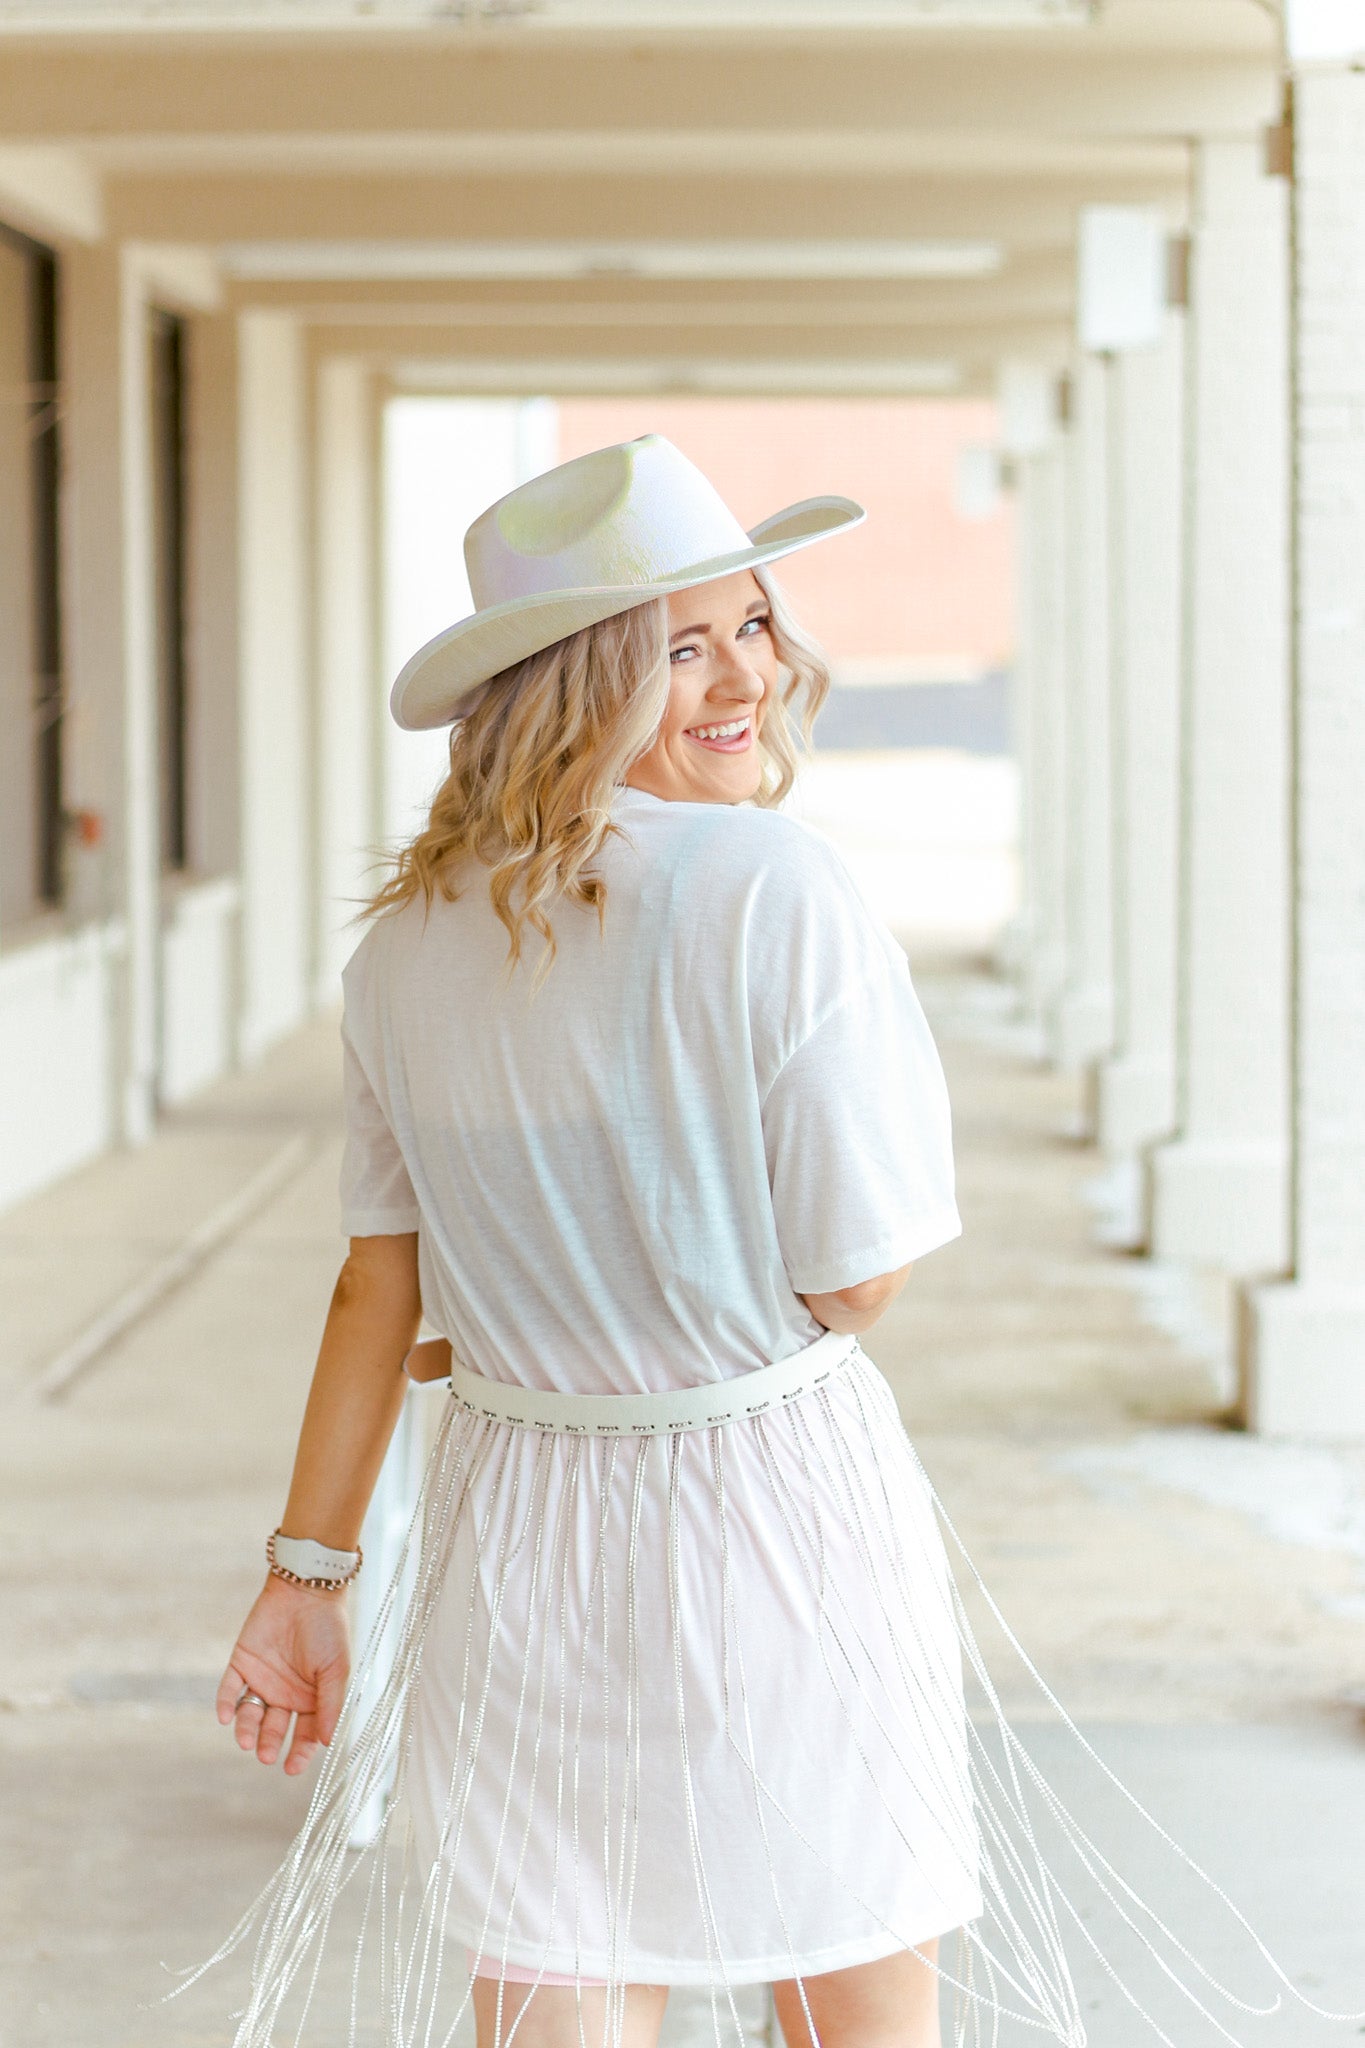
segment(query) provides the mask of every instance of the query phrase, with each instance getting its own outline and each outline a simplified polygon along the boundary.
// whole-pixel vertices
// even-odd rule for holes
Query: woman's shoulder
[[[837,851],[820,832],[787,811],[751,805],[659,803],[646,816],[657,820],[672,840],[675,860],[708,864],[715,886],[726,876],[747,894],[758,883],[776,896],[807,903],[813,895],[841,900],[857,891]],[[631,810],[622,821],[629,826],[639,813]]]
[[[797,922],[818,927],[866,927],[871,918],[865,899],[838,849],[816,828],[788,811],[753,807],[736,807],[731,813],[729,857],[756,907],[778,924]]]
[[[368,993],[391,972],[398,959],[415,943],[427,918],[429,906],[419,897],[369,916],[358,942],[342,970],[341,979],[343,992],[348,1009],[365,999]]]
[[[723,924],[742,945],[750,982],[758,999],[784,1002],[793,990],[800,991],[801,1007],[816,1011],[855,985],[904,968],[904,955],[889,931],[874,913],[837,848],[816,828],[788,812],[749,806],[679,806],[669,808],[694,811],[694,818],[679,822],[674,879],[683,881],[685,896],[708,903],[710,929]]]

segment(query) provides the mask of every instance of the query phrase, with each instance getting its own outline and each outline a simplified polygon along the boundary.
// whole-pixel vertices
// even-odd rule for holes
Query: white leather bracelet
[[[340,1588],[355,1579],[364,1558],[361,1550],[347,1551],[328,1547],[310,1539],[291,1538],[276,1530],[267,1541],[267,1555],[272,1572],[290,1582],[322,1589]]]

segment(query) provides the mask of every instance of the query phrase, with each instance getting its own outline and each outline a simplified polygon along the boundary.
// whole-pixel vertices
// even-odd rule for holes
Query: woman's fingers
[[[270,1706],[261,1717],[257,1735],[256,1748],[258,1759],[262,1764],[271,1765],[276,1761],[287,1734],[291,1716],[289,1708]]]
[[[323,1743],[329,1743],[337,1725],[344,1700],[348,1676],[348,1662],[340,1658],[317,1673],[317,1693],[316,1736]]]
[[[284,1764],[284,1772],[289,1775],[297,1775],[307,1768],[317,1750],[321,1746],[317,1731],[317,1717],[313,1714],[300,1714],[296,1720],[293,1739]]]
[[[222,1726],[231,1725],[239,1748],[271,1766],[285,1753],[291,1717],[301,1716],[284,1766],[291,1776],[305,1769],[317,1747],[330,1741],[341,1713],[349,1667],[349,1644],[345,1607],[308,1592],[289,1598],[272,1580],[260,1596],[235,1647],[216,1694],[216,1713]]]
[[[218,1693],[218,1712],[220,1720],[233,1722],[236,1742],[244,1752],[255,1751],[260,1761],[269,1765],[276,1760],[288,1729],[291,1708],[270,1703],[261,1693],[248,1686],[241,1673],[230,1666]]]
[[[307,1768],[317,1750],[329,1743],[337,1725],[344,1698],[348,1674],[344,1660],[318,1673],[316,1685],[316,1711],[300,1712],[295,1723],[294,1734],[284,1766],[287,1775],[297,1775]]]
[[[230,1662],[226,1668],[216,1693],[216,1714],[221,1725],[228,1726],[234,1719],[238,1702],[247,1682],[241,1672]]]
[[[242,1751],[254,1751],[265,1714],[265,1703],[256,1694],[244,1691],[237,1703],[233,1717],[235,1738]]]

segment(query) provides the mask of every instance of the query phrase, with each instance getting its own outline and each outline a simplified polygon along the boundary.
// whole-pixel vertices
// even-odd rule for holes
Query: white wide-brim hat
[[[811,498],[790,506],[746,532],[702,473],[666,438],[650,435],[573,459],[519,486],[483,512],[466,533],[463,551],[476,611],[431,639],[408,660],[392,687],[391,711],[400,728],[434,728],[458,718],[469,695],[506,668],[578,631],[649,600],[765,563],[860,523],[867,514],[856,502],[840,496]]]

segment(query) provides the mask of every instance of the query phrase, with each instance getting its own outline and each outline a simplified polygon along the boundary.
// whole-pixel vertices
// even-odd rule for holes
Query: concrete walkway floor
[[[342,1248],[335,1229],[338,1093],[335,1024],[323,1022],[172,1118],[144,1152],[108,1158],[0,1220],[4,1632],[0,1655],[0,2048],[190,2048],[227,2042],[240,1971],[217,1972],[170,2008],[148,2009],[173,1966],[205,1955],[269,1874],[301,1815],[307,1791],[241,1758],[210,1713],[216,1675],[261,1574],[261,1540],[277,1518],[315,1342]],[[1365,2004],[1361,1850],[1365,1837],[1365,1497],[1358,1458],[1257,1443],[1221,1426],[1208,1366],[1154,1328],[1143,1306],[1161,1276],[1091,1245],[1084,1196],[1098,1163],[1074,1138],[1074,1084],[1041,1069],[1000,1022],[1001,994],[962,971],[920,975],[944,1047],[956,1109],[965,1238],[925,1262],[867,1347],[893,1380],[919,1451],[976,1565],[1047,1680],[1107,1760],[1250,1914],[1298,1984],[1324,2004]],[[1170,1911],[1205,1963],[1257,1998],[1266,1986],[1207,1897],[1189,1886],[1100,1782],[1025,1675],[985,1634],[1003,1697],[1035,1754],[1139,1890]],[[97,1317],[198,1234],[209,1250],[122,1335],[86,1357],[76,1341]],[[1083,1952],[1076,1972],[1093,2044],[1113,2048],[1152,2039]],[[1298,2010],[1258,2024],[1224,2010],[1232,2039],[1302,2048],[1357,2036]],[[310,2042],[340,2048],[347,1986],[326,1989]],[[678,2001],[673,2037],[710,2038],[709,2021]],[[1178,2048],[1217,2036],[1168,2006]]]

